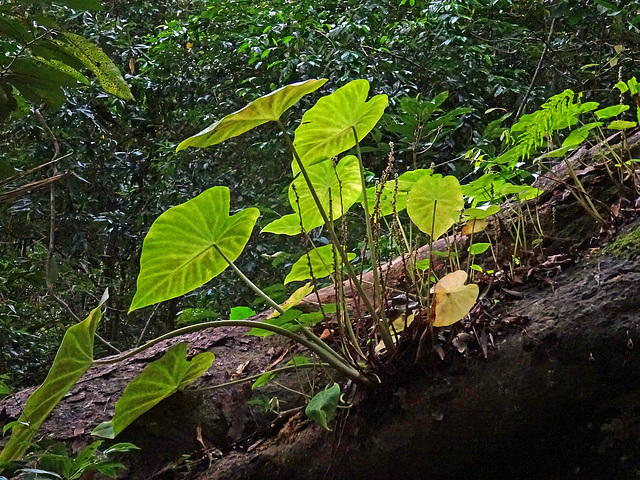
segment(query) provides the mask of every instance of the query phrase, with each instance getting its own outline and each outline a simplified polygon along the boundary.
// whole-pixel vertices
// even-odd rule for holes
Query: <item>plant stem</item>
[[[284,138],[289,148],[293,154],[299,168],[310,190],[310,192],[327,228],[332,241],[336,246],[346,268],[347,272],[367,310],[371,316],[375,324],[379,324],[378,316],[376,311],[358,279],[356,274],[335,232],[311,182],[305,167],[302,162],[282,122],[279,119],[277,122],[283,133]],[[392,351],[391,352],[395,351],[395,345]]]
[[[377,250],[374,244],[374,239],[371,218],[369,214],[368,201],[366,191],[366,183],[364,175],[364,167],[357,133],[354,127],[352,127],[353,134],[355,139],[357,156],[359,163],[363,199],[362,204],[364,210],[367,235],[372,266],[372,270],[374,282],[374,302],[377,297],[380,303],[380,318],[376,325],[387,350],[391,354],[395,352],[395,345],[391,336],[384,306],[384,298],[381,291],[378,267],[378,259]]]
[[[269,331],[286,337],[304,346],[318,356],[332,367],[346,376],[350,379],[360,384],[369,384],[370,380],[353,367],[349,365],[343,360],[338,361],[336,357],[328,354],[327,350],[301,336],[282,327],[252,320],[219,320],[215,321],[205,322],[196,325],[192,325],[178,329],[156,338],[148,342],[144,345],[121,355],[108,359],[94,361],[93,365],[105,365],[117,363],[132,357],[158,343],[162,341],[186,334],[210,328],[230,326],[239,327],[257,328]]]
[[[281,306],[274,301],[248,278],[244,274],[221,250],[217,245],[213,244],[214,247],[223,258],[239,277],[257,294],[262,298],[281,315],[285,314],[286,312]],[[346,363],[344,359],[338,355],[335,351],[315,335],[312,331],[305,327],[301,327],[301,331],[306,338],[324,350],[328,355],[333,357],[338,362]]]
[[[240,279],[244,281],[246,285],[247,285],[270,306],[280,314],[284,314],[287,312],[258,287],[247,277],[244,274],[226,255],[214,242],[213,246],[237,275],[238,275]]]
[[[212,386],[194,389],[186,389],[185,392],[192,393],[198,393],[206,391],[210,391],[219,389],[251,381],[260,377],[266,373],[279,373],[284,371],[295,370],[301,368],[307,368],[324,367],[331,366],[327,363],[307,363],[309,364],[293,365],[289,365],[271,370],[266,371],[262,373],[236,380],[215,385]]]

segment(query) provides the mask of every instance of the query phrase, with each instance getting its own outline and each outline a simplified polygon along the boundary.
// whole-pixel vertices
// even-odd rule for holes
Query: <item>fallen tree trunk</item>
[[[203,479],[278,478],[388,478],[400,474],[408,478],[483,478],[511,476],[522,478],[620,478],[640,465],[633,459],[620,463],[619,457],[633,454],[640,419],[634,405],[640,405],[639,351],[633,346],[640,345],[640,296],[634,294],[640,281],[640,259],[620,260],[605,255],[575,265],[554,280],[550,274],[566,267],[557,263],[541,273],[541,281],[497,291],[497,297],[486,298],[475,321],[441,331],[437,341],[445,360],[433,352],[425,365],[402,368],[377,391],[364,394],[342,417],[330,434],[294,414],[305,400],[300,396],[272,386],[265,391],[266,398],[277,398],[283,413],[277,416],[246,405],[252,393],[247,384],[223,390],[179,393],[158,405],[123,432],[117,441],[134,441],[144,452],[133,461],[128,478],[191,478],[184,463],[174,464],[184,453],[202,457],[213,466],[199,477]],[[65,398],[42,428],[42,434],[80,446],[88,442],[91,429],[113,415],[114,404],[124,388],[148,362],[159,357],[172,342],[187,341],[192,352],[213,351],[217,361],[197,385],[210,386],[268,369],[296,348],[273,337],[266,341],[244,335],[244,329],[216,328],[164,342],[119,365],[93,367]],[[571,245],[580,249],[601,226],[584,220],[584,211],[567,195],[550,192],[539,210],[549,245],[547,253]],[[16,419],[32,388],[0,401],[0,424]],[[387,267],[386,277],[398,282],[404,275],[404,262],[398,259]],[[283,379],[284,385],[297,390],[300,380],[294,373]],[[617,191],[601,197],[605,203],[617,198]],[[609,467],[612,476],[590,476]],[[586,172],[595,179],[603,177],[597,172]],[[328,299],[333,292],[329,289],[321,293]],[[566,191],[563,180],[558,190]]]
[[[253,452],[231,452],[198,478],[202,480],[264,478],[293,479],[350,479],[393,478],[399,475],[406,479],[469,479],[514,478],[522,479],[632,478],[634,469],[639,468],[640,382],[640,294],[640,258],[620,260],[605,256],[575,266],[560,276],[553,289],[530,286],[519,291],[525,298],[507,302],[499,319],[474,326],[490,338],[487,359],[475,338],[469,338],[463,352],[451,341],[443,361],[435,357],[428,368],[401,372],[393,385],[349,411],[333,432],[325,432],[313,424],[297,419],[284,428],[278,437]],[[449,338],[460,338],[454,329]]]

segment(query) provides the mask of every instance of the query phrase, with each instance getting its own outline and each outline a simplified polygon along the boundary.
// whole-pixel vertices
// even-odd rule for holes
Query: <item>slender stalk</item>
[[[215,243],[213,246],[239,277],[256,293],[262,298],[281,315],[285,314],[286,312],[281,306],[274,301],[250,280],[244,274],[221,250]],[[303,333],[306,338],[325,351],[327,355],[331,356],[338,362],[346,363],[344,359],[306,327],[301,327],[300,331]]]
[[[374,244],[374,239],[371,218],[369,214],[368,201],[366,191],[366,184],[364,174],[364,167],[357,132],[353,126],[352,129],[356,145],[356,151],[359,164],[363,199],[362,204],[364,210],[367,235],[372,266],[372,270],[374,282],[374,302],[377,297],[380,303],[380,318],[376,325],[388,352],[395,353],[395,346],[389,328],[389,324],[386,317],[386,312],[384,306],[384,300],[381,289],[378,268],[378,258],[376,246]]]
[[[289,148],[293,154],[299,168],[310,190],[310,192],[327,228],[332,241],[336,246],[346,268],[349,277],[355,287],[358,294],[372,318],[375,324],[379,324],[378,316],[376,311],[358,279],[356,274],[336,234],[335,231],[330,224],[329,219],[319,199],[306,170],[306,168],[303,164],[282,122],[279,119],[277,122],[283,133],[284,138]],[[393,351],[395,351],[395,345]]]
[[[192,393],[197,393],[215,390],[228,387],[257,379],[266,373],[279,373],[284,371],[295,370],[302,368],[307,368],[326,367],[331,366],[327,363],[307,363],[309,364],[293,365],[289,365],[271,370],[265,372],[240,379],[211,386],[193,389],[186,389],[185,392]]]
[[[315,354],[335,369],[342,373],[355,382],[362,384],[366,384],[370,383],[369,379],[354,368],[343,361],[338,361],[335,357],[328,354],[327,350],[322,348],[318,345],[303,337],[282,327],[252,320],[218,320],[216,321],[204,322],[196,325],[192,325],[175,330],[152,340],[140,347],[132,350],[124,354],[107,359],[94,361],[93,365],[105,365],[117,363],[132,357],[158,343],[162,341],[186,334],[210,328],[229,326],[238,327],[258,328],[282,335],[304,346]]]
[[[217,251],[240,278],[242,280],[258,295],[270,306],[276,310],[279,314],[285,314],[286,312],[281,306],[274,301],[248,278],[244,274],[226,255],[215,243],[213,246]]]

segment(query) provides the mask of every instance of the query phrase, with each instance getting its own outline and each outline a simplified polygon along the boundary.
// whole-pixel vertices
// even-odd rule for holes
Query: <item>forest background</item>
[[[521,114],[535,110],[549,97],[568,88],[583,93],[585,101],[618,102],[614,84],[638,74],[640,6],[621,0],[437,0],[425,3],[416,0],[214,1],[105,1],[100,9],[92,2],[9,2],[2,5],[4,17],[55,21],[60,28],[83,36],[101,47],[121,70],[135,100],[125,100],[109,95],[97,84],[64,87],[65,101],[59,108],[26,102],[2,119],[0,144],[0,395],[42,381],[66,328],[87,315],[107,287],[111,295],[98,333],[118,350],[127,350],[188,320],[179,314],[187,308],[203,308],[227,319],[231,307],[247,306],[259,311],[264,305],[229,273],[192,293],[157,308],[126,314],[135,290],[142,240],[157,215],[216,184],[232,189],[232,211],[251,204],[261,210],[258,228],[283,215],[291,161],[275,128],[269,126],[210,150],[175,152],[176,144],[216,120],[280,86],[312,78],[329,78],[326,86],[286,114],[294,121],[318,97],[356,78],[368,79],[374,93],[386,93],[391,101],[384,120],[364,143],[370,183],[384,170],[390,141],[396,145],[395,174],[421,166],[468,181],[474,178],[474,161],[464,157],[472,147],[493,154],[501,149],[502,134]],[[292,262],[303,253],[299,241],[256,232],[249,248],[237,261],[239,267],[278,302],[292,293],[282,283]],[[406,98],[427,102],[443,92],[449,94],[428,119],[415,114]],[[4,78],[18,50],[12,39],[0,34]],[[61,160],[16,179],[16,175],[48,162],[59,147]],[[531,183],[536,170],[519,169],[520,182]],[[35,183],[55,176],[54,194]],[[364,235],[355,228],[351,235],[355,244]],[[100,342],[97,357],[110,351]],[[53,221],[55,243],[48,242]]]

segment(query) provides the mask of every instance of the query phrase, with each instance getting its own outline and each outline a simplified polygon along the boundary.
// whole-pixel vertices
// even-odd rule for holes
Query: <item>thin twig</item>
[[[516,115],[514,119],[514,123],[517,122],[523,112],[531,92],[543,63],[545,57],[549,47],[548,46],[551,40],[553,33],[556,19],[553,17],[550,28],[548,36],[547,41],[544,45],[538,64],[524,97],[517,111]]]
[[[55,246],[55,220],[56,216],[55,199],[55,183],[50,183],[50,213],[49,236],[48,249],[45,267],[45,275],[47,290],[50,296],[79,324],[82,320],[63,299],[56,294],[50,272]],[[53,156],[49,163],[53,164],[53,173],[54,177],[58,173],[56,160],[60,158],[60,148],[58,140],[48,125],[40,110],[36,108],[35,115],[45,131],[52,141],[54,152]],[[106,340],[96,333],[94,336],[106,346],[118,353],[122,352]]]

